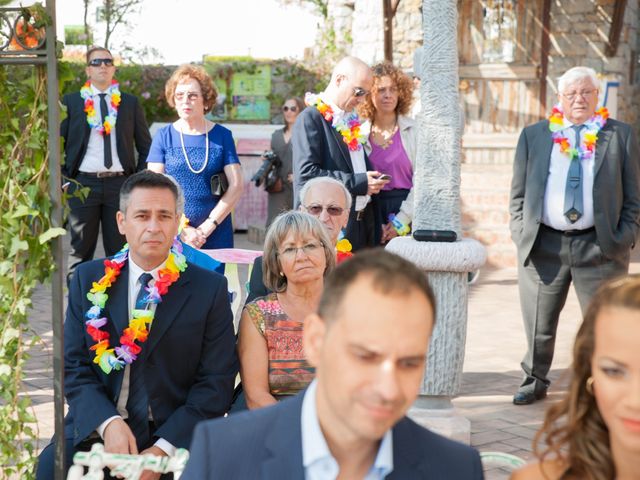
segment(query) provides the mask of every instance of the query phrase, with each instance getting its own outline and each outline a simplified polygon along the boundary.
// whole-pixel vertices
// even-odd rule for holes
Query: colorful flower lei
[[[352,245],[347,238],[342,238],[337,242],[336,247],[336,260],[337,264],[339,264],[353,256],[352,249]]]
[[[94,283],[87,297],[93,305],[86,313],[86,331],[96,343],[89,349],[95,352],[94,363],[98,364],[104,373],[108,374],[113,370],[119,370],[135,361],[142,348],[136,341],[143,343],[147,340],[149,333],[147,326],[151,326],[154,318],[154,311],[149,309],[150,305],[160,303],[163,295],[167,293],[169,286],[176,282],[181,274],[187,267],[186,259],[182,253],[182,244],[175,238],[164,268],[158,270],[158,279],[146,288],[148,293],[143,300],[146,304],[144,309],[133,309],[128,327],[124,329],[120,339],[121,345],[110,349],[109,340],[109,333],[100,329],[108,323],[108,318],[102,316],[102,312],[109,297],[106,291],[115,282],[128,258],[129,250],[128,244],[111,259],[104,259],[105,274],[99,281]]]
[[[580,145],[571,147],[571,143],[561,131],[566,130],[564,126],[564,113],[559,103],[553,107],[552,112],[549,118],[549,129],[552,133],[553,142],[559,144],[561,153],[568,155],[571,160],[577,156],[580,160],[585,159],[589,159],[593,154],[595,150],[595,145],[598,137],[598,133],[606,123],[609,116],[608,110],[603,106],[595,112],[594,116],[583,124],[588,129],[582,136],[582,141]]]
[[[83,86],[80,91],[81,96],[84,100],[84,110],[87,116],[87,121],[91,128],[94,128],[101,135],[109,135],[116,123],[117,115],[121,99],[121,94],[119,90],[119,85],[117,81],[113,80],[106,93],[110,96],[110,101],[108,104],[108,111],[103,124],[101,117],[95,107],[93,97],[93,91],[91,87],[91,82],[88,80]]]
[[[351,112],[345,112],[341,115],[334,115],[333,109],[321,99],[319,95],[307,93],[305,97],[305,103],[309,106],[315,106],[325,120],[332,123],[332,127],[341,134],[350,151],[357,151],[361,149],[366,142],[368,136],[361,132],[361,123],[359,117],[355,111]]]

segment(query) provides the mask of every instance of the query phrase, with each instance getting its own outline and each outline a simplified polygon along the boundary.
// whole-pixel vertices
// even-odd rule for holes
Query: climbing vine
[[[28,348],[32,341],[27,315],[31,306],[31,297],[37,285],[48,280],[54,267],[52,263],[51,239],[66,232],[62,229],[53,227],[51,221],[51,203],[49,191],[46,71],[44,67],[0,66],[0,141],[0,466],[0,478],[32,478],[35,459],[35,445],[37,431],[29,397],[23,389],[24,369]]]

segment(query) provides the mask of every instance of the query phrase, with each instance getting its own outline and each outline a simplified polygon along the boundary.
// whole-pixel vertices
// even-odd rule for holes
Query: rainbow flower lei
[[[128,327],[124,329],[120,339],[121,345],[110,349],[109,338],[109,333],[100,329],[108,323],[108,318],[102,316],[102,311],[108,298],[106,291],[115,282],[128,258],[129,250],[128,244],[111,259],[104,259],[105,274],[99,281],[94,283],[87,297],[93,305],[86,313],[86,331],[96,343],[89,349],[95,352],[94,363],[98,364],[104,373],[108,374],[114,370],[119,370],[135,361],[142,348],[136,341],[143,343],[147,340],[149,333],[147,326],[151,326],[154,318],[154,311],[149,309],[150,305],[160,303],[163,295],[167,293],[169,286],[176,282],[181,274],[187,267],[186,259],[182,253],[182,244],[175,238],[164,268],[160,269],[158,273],[158,279],[146,288],[148,293],[143,300],[146,304],[144,309],[134,309]]]
[[[591,158],[595,150],[595,145],[598,137],[598,133],[606,123],[609,116],[608,110],[604,106],[596,111],[594,116],[592,117],[584,124],[587,130],[582,136],[582,141],[580,145],[571,147],[571,143],[561,131],[566,130],[564,126],[564,113],[559,103],[553,107],[549,120],[549,129],[552,133],[553,142],[559,144],[561,153],[566,154],[571,161],[577,156],[579,160]]]
[[[352,245],[347,238],[342,238],[337,242],[336,247],[336,258],[337,264],[339,264],[353,256],[352,249]]]
[[[321,99],[319,95],[308,93],[305,96],[305,103],[309,106],[314,106],[328,122],[332,122],[332,127],[341,134],[350,151],[356,151],[360,150],[367,140],[367,136],[361,132],[361,122],[356,112],[345,112],[341,115],[334,115],[332,108]]]
[[[121,99],[121,93],[119,90],[119,85],[117,81],[113,80],[106,93],[111,96],[108,105],[108,113],[103,124],[101,117],[95,107],[93,97],[93,91],[91,87],[91,82],[88,80],[83,86],[80,91],[81,96],[84,100],[84,110],[87,116],[87,121],[91,128],[95,128],[100,135],[109,135],[116,123],[117,115]]]

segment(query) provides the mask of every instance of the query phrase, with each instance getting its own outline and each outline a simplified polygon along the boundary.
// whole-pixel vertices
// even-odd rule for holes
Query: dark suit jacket
[[[186,480],[223,479],[253,479],[270,480],[305,479],[302,458],[301,413],[303,393],[281,402],[273,406],[233,415],[227,418],[199,424],[196,429],[190,451],[190,459],[182,478]],[[387,479],[471,480],[484,478],[479,454],[472,448],[445,438],[427,430],[405,417],[393,429],[393,455],[394,469]]]
[[[144,363],[145,380],[157,437],[161,437],[177,447],[188,448],[194,428],[199,421],[223,415],[227,410],[231,401],[235,377],[238,370],[232,314],[229,303],[226,278],[190,263],[158,305],[148,340],[142,344],[142,352],[136,361]],[[66,438],[73,438],[76,445],[91,434],[103,421],[117,414],[116,406],[122,383],[124,369],[106,375],[93,361],[94,355],[88,348],[95,343],[85,331],[84,314],[92,306],[86,296],[92,282],[97,281],[104,273],[103,259],[79,264],[70,286],[68,307],[64,328],[65,393],[69,406],[65,431]],[[128,265],[125,265],[118,279],[107,292],[109,296],[104,312],[109,321],[108,326],[102,327],[110,333],[111,344],[119,344],[120,335],[128,323]]]
[[[636,137],[631,126],[610,118],[597,136],[594,170],[593,201],[595,226],[598,241],[604,255],[611,259],[624,258],[635,243],[640,227],[640,161]],[[512,238],[518,248],[519,261],[526,264],[537,236],[542,219],[544,196],[553,144],[548,119],[527,127],[522,131],[516,149],[510,198],[510,226]]]
[[[367,194],[368,186],[368,181],[366,173],[354,173],[349,151],[340,134],[326,121],[315,107],[308,107],[298,117],[294,125],[292,133],[292,140],[294,187],[294,209],[299,206],[299,192],[303,185],[310,179],[321,176],[329,176],[340,180],[354,196]],[[365,152],[365,161],[369,171],[371,168]]]
[[[117,151],[125,173],[129,175],[146,168],[146,160],[151,143],[151,139],[143,111],[136,97],[126,93],[122,93],[115,127]],[[86,115],[84,111],[84,101],[78,91],[64,96],[62,102],[67,107],[67,117],[61,122],[61,135],[64,141],[65,162],[62,168],[63,175],[70,178],[75,178],[86,152],[91,128],[87,122]],[[136,163],[134,151],[134,144],[139,155]]]

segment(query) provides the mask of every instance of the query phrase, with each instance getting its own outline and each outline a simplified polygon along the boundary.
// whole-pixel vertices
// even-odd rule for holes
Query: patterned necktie
[[[571,161],[569,166],[565,189],[564,214],[570,223],[574,223],[582,217],[583,211],[582,173],[582,165],[578,154]],[[575,125],[570,128],[574,129],[576,138],[575,145],[576,150],[579,150],[580,142],[581,138],[580,133],[584,125]]]
[[[106,132],[102,135],[103,141],[104,165],[107,170],[113,165],[111,147],[111,134],[107,135]],[[106,97],[106,93],[100,93],[100,106],[103,125],[108,112],[108,109],[105,97]]]
[[[149,406],[147,393],[144,378],[144,365],[140,355],[130,366],[129,389],[129,394],[126,406],[128,417],[128,424],[137,441],[139,451],[147,447],[150,439],[149,422]],[[135,308],[140,309],[144,308],[146,304],[143,300],[147,293],[145,288],[153,277],[148,273],[143,273],[139,279],[141,285],[140,290],[137,296]]]

